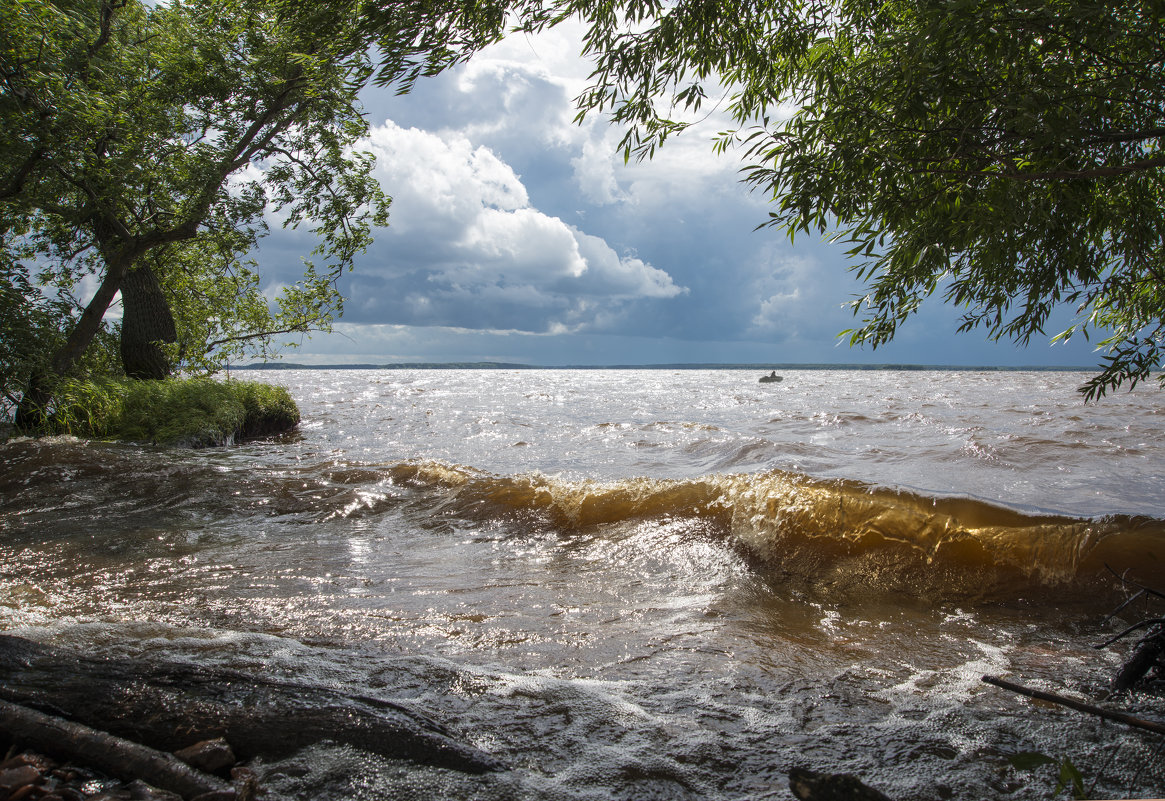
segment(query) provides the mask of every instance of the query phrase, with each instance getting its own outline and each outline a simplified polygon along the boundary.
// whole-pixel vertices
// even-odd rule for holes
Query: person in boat
[[[776,375],[775,370],[773,370],[770,375],[769,378],[774,379],[778,378],[777,377],[777,373]]]

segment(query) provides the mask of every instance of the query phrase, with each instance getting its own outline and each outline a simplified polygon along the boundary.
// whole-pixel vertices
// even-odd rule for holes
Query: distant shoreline
[[[496,362],[431,362],[375,364],[324,364],[314,365],[278,362],[266,362],[244,365],[232,365],[230,369],[239,370],[396,370],[407,369],[446,370],[472,370],[493,369],[516,370],[750,370],[754,371],[793,370],[908,371],[999,372],[1094,372],[1096,368],[1084,366],[1067,367],[1061,366],[980,366],[901,364],[894,363],[870,364],[798,363],[687,363],[631,365],[625,364],[599,365],[537,365]]]

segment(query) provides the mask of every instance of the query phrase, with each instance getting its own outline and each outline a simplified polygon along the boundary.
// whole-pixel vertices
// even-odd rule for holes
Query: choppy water
[[[1088,647],[1126,622],[1161,611],[1143,606],[1106,625],[1100,621],[1121,596],[1109,567],[1165,589],[1165,451],[1159,445],[1165,397],[1154,385],[1085,406],[1074,391],[1084,376],[1070,373],[791,371],[780,384],[757,384],[757,374],[734,371],[291,371],[245,375],[288,385],[305,415],[299,434],[282,441],[200,452],[56,440],[0,445],[0,629],[97,653],[174,658],[351,688],[412,704],[516,768],[501,776],[467,777],[328,747],[267,767],[269,787],[300,798],[742,799],[789,798],[785,775],[792,765],[856,773],[896,799],[1047,797],[1056,781],[1051,772],[1017,773],[1006,756],[1030,750],[1073,759],[1102,797],[1161,795],[1165,785],[1158,741],[1025,701],[979,682],[985,672],[1081,697],[1101,692],[1126,653]],[[1151,717],[1158,702],[1141,698],[1131,706]]]

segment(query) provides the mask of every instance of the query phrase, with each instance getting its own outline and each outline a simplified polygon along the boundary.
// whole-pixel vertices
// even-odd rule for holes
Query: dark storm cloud
[[[604,240],[530,206],[525,186],[513,169],[486,147],[459,132],[432,133],[386,121],[373,129],[368,146],[377,158],[376,175],[393,195],[392,226],[381,234],[350,281],[347,321],[417,325],[455,325],[468,328],[503,328],[538,332],[592,329],[602,325],[607,311],[639,300],[669,298],[685,292],[665,273],[640,259],[617,254]]]
[[[768,216],[766,204],[740,186],[734,156],[714,156],[708,136],[724,125],[714,117],[701,128],[670,141],[649,163],[625,165],[615,146],[620,133],[598,119],[576,124],[571,99],[585,85],[586,66],[568,57],[572,46],[559,30],[557,39],[510,40],[458,69],[420,83],[408,97],[369,90],[363,97],[373,129],[367,148],[377,156],[377,176],[393,199],[391,225],[341,284],[348,299],[342,328],[347,337],[313,342],[317,354],[390,361],[411,354],[424,360],[494,359],[554,363],[682,361],[896,361],[956,363],[1010,363],[1061,359],[1063,363],[1088,363],[1087,349],[1078,342],[1052,356],[1019,355],[1007,345],[984,345],[979,337],[956,337],[957,312],[937,303],[926,304],[893,345],[875,352],[837,348],[837,332],[856,323],[845,304],[862,291],[847,269],[841,249],[805,237],[794,246],[780,232],[753,229]],[[303,235],[279,231],[264,244],[261,262],[276,281],[293,281],[311,244]]]

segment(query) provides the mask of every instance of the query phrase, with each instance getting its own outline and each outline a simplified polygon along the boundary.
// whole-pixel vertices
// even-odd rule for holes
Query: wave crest
[[[966,497],[938,497],[844,480],[824,480],[784,471],[706,476],[687,480],[632,478],[615,481],[566,481],[540,475],[494,476],[467,468],[426,464],[391,469],[412,484],[448,490],[442,509],[472,520],[535,514],[556,530],[572,531],[651,520],[691,519],[746,552],[762,572],[776,579],[797,581],[812,589],[828,592],[869,591],[961,599],[1002,599],[1024,597],[1051,588],[1086,591],[1100,581],[1111,584],[1110,571],[1129,572],[1144,583],[1165,585],[1165,521],[1141,517],[1080,518],[1027,513]]]

